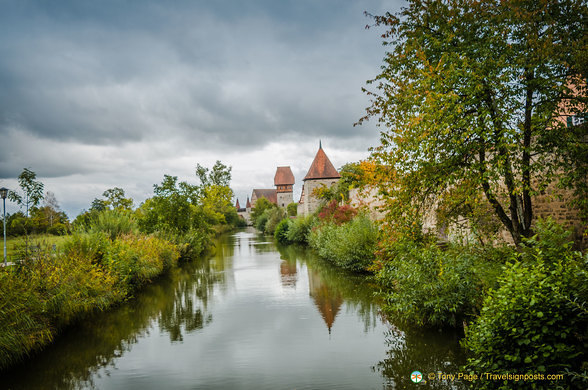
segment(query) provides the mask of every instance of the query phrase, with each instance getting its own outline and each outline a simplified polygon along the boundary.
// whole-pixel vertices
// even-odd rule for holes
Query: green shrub
[[[310,233],[312,228],[316,222],[316,217],[312,215],[304,217],[301,216],[295,219],[289,227],[287,235],[287,240],[292,243],[307,244],[308,242],[308,237]]]
[[[287,212],[288,216],[297,216],[298,207],[298,203],[293,202],[287,205]]]
[[[266,210],[259,216],[254,220],[255,228],[261,232],[265,232],[265,226],[268,220],[269,220],[270,210]]]
[[[133,233],[138,230],[136,222],[129,212],[122,210],[108,210],[108,209],[101,212],[98,216],[95,221],[92,222],[90,230],[93,232],[103,232],[107,234],[111,240],[115,240],[119,236]]]
[[[588,331],[588,256],[572,251],[572,243],[565,240],[569,236],[558,226],[551,222],[538,224],[539,235],[525,241],[520,255],[515,257],[505,267],[496,290],[492,290],[486,298],[480,316],[467,331],[463,344],[472,353],[467,368],[473,371],[500,374],[514,373],[521,374],[554,374],[566,371],[578,373],[587,369]],[[584,382],[580,383],[582,376],[567,375],[563,381],[533,381],[534,388],[543,389],[560,388],[587,388],[585,373]],[[480,385],[484,388],[528,388],[530,383],[523,381],[505,381],[501,382],[485,382]]]
[[[76,232],[63,246],[63,250],[56,253],[48,251],[35,253],[34,261],[28,261],[18,266],[0,270],[0,345],[0,370],[50,342],[59,329],[81,316],[96,310],[102,310],[125,299],[138,287],[174,265],[179,257],[179,250],[176,245],[152,236],[120,236],[113,242],[103,233],[82,234]]]
[[[269,210],[268,211],[268,219],[264,227],[264,232],[267,234],[274,235],[277,226],[279,222],[286,218],[286,213],[283,209],[279,208],[274,208]]]
[[[274,236],[279,243],[286,244],[290,243],[290,242],[288,238],[288,232],[290,227],[293,223],[291,219],[287,218],[285,218],[277,225],[274,234]]]
[[[338,226],[335,222],[328,222],[313,228],[309,235],[308,241],[311,247],[315,248],[318,252],[320,256],[333,262],[338,266],[355,271],[366,271],[373,261],[376,247],[378,233],[377,229],[367,216],[359,216],[348,222]]]
[[[399,242],[396,246],[391,257],[376,274],[376,278],[386,290],[381,293],[386,302],[384,309],[392,316],[403,322],[427,326],[461,326],[463,320],[473,316],[479,310],[487,284],[476,270],[476,265],[489,260],[479,258],[480,254],[466,247],[452,247],[441,249],[434,244],[422,245],[411,242]]]

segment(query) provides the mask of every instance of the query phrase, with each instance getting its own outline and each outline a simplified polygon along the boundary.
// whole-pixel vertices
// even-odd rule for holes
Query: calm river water
[[[0,388],[19,389],[377,389],[421,388],[410,381],[411,371],[457,373],[463,361],[457,335],[449,333],[416,331],[395,326],[383,318],[373,295],[376,287],[364,278],[348,274],[317,258],[311,251],[293,246],[281,247],[252,229],[221,237],[217,242],[215,254],[183,266],[144,289],[131,301],[107,313],[100,313],[67,330],[53,345],[23,365],[0,376]],[[461,388],[457,383],[429,380],[425,388]]]

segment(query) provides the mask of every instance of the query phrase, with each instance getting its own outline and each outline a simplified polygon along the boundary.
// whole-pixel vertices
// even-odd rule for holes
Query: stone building
[[[295,182],[294,176],[289,166],[278,167],[274,177],[274,181],[275,189],[254,189],[251,198],[251,207],[255,207],[257,200],[263,197],[280,207],[285,209],[289,204],[293,202],[293,186]]]
[[[334,167],[322,148],[322,143],[319,143],[319,148],[311,165],[303,181],[303,187],[301,197],[299,202],[298,211],[299,215],[310,215],[319,208],[321,201],[312,193],[318,188],[325,186],[329,188],[338,182],[341,177],[337,170]]]
[[[274,189],[253,189],[251,199],[251,205],[254,209],[256,203],[258,199],[264,197],[271,202],[277,205],[277,191]]]
[[[293,173],[288,165],[284,167],[278,167],[274,179],[274,184],[276,187],[277,199],[277,203],[278,207],[285,208],[291,203],[293,202],[293,186],[295,182]]]

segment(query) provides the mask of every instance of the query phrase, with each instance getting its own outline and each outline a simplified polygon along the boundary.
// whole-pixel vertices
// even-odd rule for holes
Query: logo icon
[[[421,372],[419,371],[413,371],[411,374],[411,381],[415,383],[419,383],[423,380],[423,376]]]

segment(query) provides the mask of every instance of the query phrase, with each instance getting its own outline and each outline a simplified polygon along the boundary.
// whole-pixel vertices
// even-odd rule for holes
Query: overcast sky
[[[110,187],[122,187],[137,205],[153,194],[153,184],[160,183],[165,173],[196,183],[195,164],[211,167],[217,159],[232,167],[232,186],[242,205],[253,188],[272,188],[276,166],[291,165],[296,180],[294,200],[298,200],[303,179],[322,139],[324,150],[336,167],[367,157],[369,147],[378,144],[378,131],[374,123],[353,127],[370,103],[360,89],[378,73],[385,51],[380,38],[381,29],[364,29],[372,21],[364,15],[364,10],[373,14],[399,10],[404,1],[351,0],[181,1],[52,1],[0,0],[0,186],[16,188],[18,174],[26,167],[35,171],[47,190],[54,192],[63,210],[72,218]],[[17,210],[13,205],[7,204],[8,212]]]

